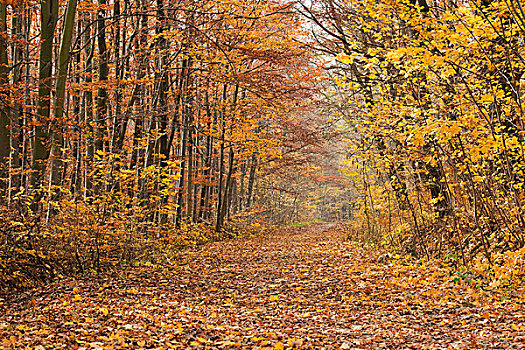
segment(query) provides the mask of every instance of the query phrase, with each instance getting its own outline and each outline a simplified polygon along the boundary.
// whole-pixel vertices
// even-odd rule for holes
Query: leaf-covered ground
[[[219,348],[286,349],[290,348],[339,349],[510,349],[525,348],[525,315],[523,295],[517,291],[489,292],[453,277],[449,270],[436,264],[416,265],[393,259],[380,259],[356,245],[345,241],[337,226],[323,224],[282,230],[263,237],[242,238],[210,244],[185,252],[176,265],[159,268],[139,268],[126,272],[125,276],[96,280],[60,282],[34,292],[22,302],[4,301],[0,311],[0,347],[10,349],[116,349]]]

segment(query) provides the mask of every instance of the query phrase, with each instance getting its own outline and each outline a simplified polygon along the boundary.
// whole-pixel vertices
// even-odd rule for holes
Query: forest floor
[[[281,349],[296,348],[329,349],[510,349],[525,348],[525,308],[523,294],[516,291],[486,291],[455,277],[450,269],[436,264],[410,263],[402,259],[388,258],[369,251],[354,243],[346,242],[343,235],[336,225],[317,224],[308,226],[284,229],[272,234],[213,243],[185,251],[173,266],[134,268],[123,275],[102,280],[71,280],[58,282],[32,293],[21,302],[4,301],[0,308],[0,349],[115,349],[222,348]]]

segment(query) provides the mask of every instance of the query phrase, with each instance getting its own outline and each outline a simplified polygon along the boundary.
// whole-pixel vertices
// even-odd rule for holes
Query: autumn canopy
[[[463,279],[475,279],[477,287],[498,290],[519,286],[525,273],[525,126],[523,92],[525,65],[525,4],[518,0],[241,0],[40,0],[0,0],[0,291],[26,291],[67,278],[92,278],[140,266],[167,268],[188,251],[206,243],[222,241],[254,234],[267,236],[269,249],[284,249],[302,228],[308,233],[298,239],[298,256],[310,256],[313,236],[319,234],[336,246],[338,259],[345,255],[337,240],[359,242],[376,261],[360,260],[363,265],[398,260],[411,264],[430,262]],[[272,235],[285,240],[274,247]],[[309,225],[315,222],[335,223],[327,226]]]

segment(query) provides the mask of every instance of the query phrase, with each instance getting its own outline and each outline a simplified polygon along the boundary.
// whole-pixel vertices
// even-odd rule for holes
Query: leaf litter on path
[[[525,349],[525,318],[523,294],[517,292],[506,295],[484,291],[467,283],[455,282],[450,271],[436,263],[417,264],[395,259],[382,261],[356,244],[345,242],[343,233],[334,225],[319,224],[306,227],[284,229],[265,236],[242,238],[205,245],[201,249],[184,251],[182,258],[185,264],[131,269],[124,276],[107,278],[103,281],[78,280],[62,281],[36,291],[24,302],[5,302],[0,308],[0,349],[212,349],[216,348],[285,349]]]

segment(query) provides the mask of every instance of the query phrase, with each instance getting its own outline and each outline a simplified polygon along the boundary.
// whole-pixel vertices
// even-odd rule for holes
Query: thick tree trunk
[[[58,0],[43,0],[41,3],[41,22],[40,49],[39,62],[38,113],[38,122],[35,128],[33,150],[33,161],[32,168],[33,172],[31,181],[33,185],[38,185],[44,173],[46,166],[46,162],[49,156],[50,137],[49,133],[50,115],[50,104],[52,83],[53,50],[54,34],[58,16]]]
[[[56,80],[55,110],[55,118],[59,119],[62,118],[65,98],[65,89],[68,73],[70,57],[70,50],[74,24],[74,19],[76,12],[77,0],[69,0],[66,11],[62,33],[62,37],[59,56],[58,72]]]
[[[97,15],[97,34],[98,56],[98,79],[100,83],[97,93],[97,99],[95,137],[94,143],[95,147],[95,151],[102,150],[104,146],[104,139],[107,111],[107,90],[105,86],[109,76],[108,53],[106,41],[105,20],[105,10],[101,9]],[[105,0],[98,0],[99,5],[104,6],[107,4]]]
[[[65,100],[65,90],[68,74],[71,44],[74,25],[74,20],[77,4],[77,0],[69,0],[64,20],[60,50],[59,54],[58,71],[56,82],[55,107],[55,126],[51,133],[52,142],[51,151],[51,165],[54,177],[53,180],[54,184],[59,184],[62,167],[62,158],[61,151],[63,140],[61,126]]]

